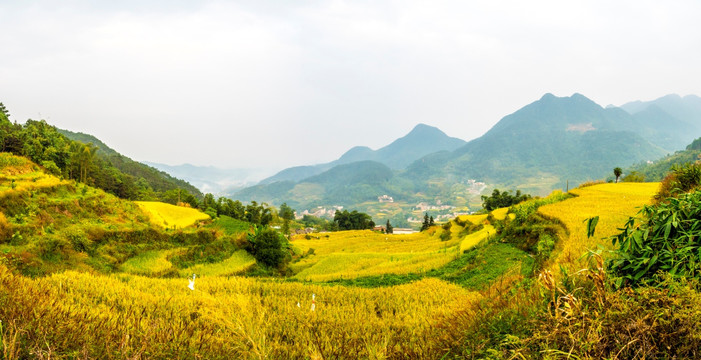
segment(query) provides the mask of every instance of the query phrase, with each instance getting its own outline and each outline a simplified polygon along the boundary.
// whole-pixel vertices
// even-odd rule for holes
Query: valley
[[[682,204],[700,188],[697,139],[684,150],[660,159],[665,151],[637,133],[620,130],[621,123],[632,118],[618,109],[604,109],[578,94],[564,99],[549,95],[506,118],[482,137],[469,142],[450,142],[453,149],[418,155],[410,162],[378,162],[389,150],[354,149],[337,163],[300,171],[282,171],[282,181],[266,180],[229,198],[203,194],[183,181],[125,157],[92,136],[58,130],[43,121],[17,126],[0,117],[8,132],[2,143],[12,151],[0,153],[0,334],[2,357],[12,360],[31,357],[123,359],[132,358],[378,358],[399,359],[543,357],[546,352],[572,351],[592,359],[616,351],[623,357],[635,357],[624,344],[642,339],[646,331],[612,335],[603,323],[615,318],[615,327],[630,326],[651,317],[668,322],[667,305],[648,305],[646,300],[655,296],[655,281],[679,288],[675,296],[684,312],[695,312],[697,292],[684,278],[656,278],[645,275],[662,255],[642,255],[641,265],[628,264],[634,251],[641,236],[685,236],[684,223],[670,224],[663,234],[632,235],[644,217],[662,206]],[[647,352],[659,355],[673,343],[683,358],[696,344],[694,339],[665,337],[645,344]],[[505,205],[487,207],[495,185],[536,191],[533,196],[501,192]],[[618,163],[626,167],[620,183],[604,180]],[[446,135],[422,124],[407,139],[425,132],[441,137]],[[682,199],[659,204],[662,189]],[[554,140],[549,144],[529,138],[546,132]],[[683,331],[695,331],[698,322],[690,322]],[[648,331],[667,333],[653,324]],[[659,267],[674,274],[676,267]]]

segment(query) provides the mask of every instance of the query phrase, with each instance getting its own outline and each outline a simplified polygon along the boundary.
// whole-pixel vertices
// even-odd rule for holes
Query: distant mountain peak
[[[551,93],[545,93],[540,99],[539,101],[549,100],[557,98],[556,96]]]
[[[419,123],[406,135],[403,137],[410,137],[416,135],[423,135],[428,133],[432,133],[440,135],[447,136],[445,133],[438,128],[421,123]]]

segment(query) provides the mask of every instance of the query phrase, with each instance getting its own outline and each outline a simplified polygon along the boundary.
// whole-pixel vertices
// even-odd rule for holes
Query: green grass
[[[214,228],[218,228],[224,231],[225,234],[230,235],[234,235],[242,233],[249,231],[251,224],[247,222],[232,218],[228,216],[222,215],[215,219],[210,226]]]

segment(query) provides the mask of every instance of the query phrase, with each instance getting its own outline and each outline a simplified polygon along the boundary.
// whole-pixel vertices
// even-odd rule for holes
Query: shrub
[[[284,266],[291,258],[288,251],[289,244],[284,236],[283,236],[273,229],[266,227],[262,228],[256,228],[254,233],[249,234],[248,239],[252,246],[253,254],[257,262],[266,266],[279,268]]]
[[[661,202],[673,196],[691,191],[699,188],[701,184],[701,163],[694,163],[681,166],[676,166],[672,167],[671,171],[662,181],[659,192],[655,197],[656,202]]]
[[[670,273],[672,275],[701,278],[701,244],[698,240],[701,235],[701,192],[697,191],[674,198],[668,198],[666,202],[653,205],[645,206],[639,211],[637,217],[630,217],[621,232],[612,238],[613,244],[619,246],[615,252],[616,256],[610,263],[611,270],[621,277],[617,285],[621,285],[624,280],[633,284],[652,281],[658,271]]]
[[[623,182],[644,182],[645,178],[645,175],[636,171],[631,171],[631,173],[623,177]]]

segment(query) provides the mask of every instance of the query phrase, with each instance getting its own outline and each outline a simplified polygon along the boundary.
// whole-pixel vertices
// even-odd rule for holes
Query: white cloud
[[[243,168],[260,164],[279,167],[331,160],[356,144],[377,148],[408,132],[418,121],[434,125],[451,135],[467,139],[480,136],[502,117],[550,92],[565,96],[577,91],[604,105],[638,99],[651,99],[671,92],[700,94],[701,31],[694,16],[701,10],[696,2],[487,1],[377,2],[235,2],[231,1],[120,3],[20,1],[0,3],[0,40],[5,54],[0,60],[0,97],[18,121],[43,116],[58,126],[94,134],[118,150],[134,158],[174,164],[185,162]]]

